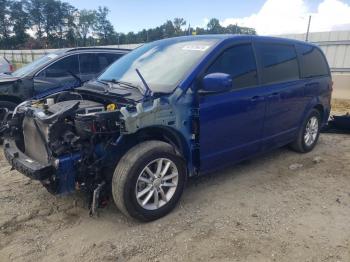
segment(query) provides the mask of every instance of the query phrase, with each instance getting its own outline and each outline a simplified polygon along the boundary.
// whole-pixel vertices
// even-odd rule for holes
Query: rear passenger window
[[[243,88],[257,85],[257,70],[256,63],[254,55],[251,44],[245,44],[241,45],[235,46],[225,51],[219,57],[210,67],[207,72],[208,74],[213,73],[225,73],[231,75],[233,80],[233,85],[235,89]]]
[[[294,45],[275,44],[265,43],[257,43],[257,52],[259,59],[261,62],[262,70],[261,74],[262,84],[276,83],[278,82],[295,80],[299,79],[299,69],[296,51],[295,50]]]
[[[309,78],[313,77],[329,75],[329,72],[327,63],[324,57],[319,49],[313,46],[305,45],[299,45],[298,48],[301,55],[301,59],[302,77],[305,78]]]

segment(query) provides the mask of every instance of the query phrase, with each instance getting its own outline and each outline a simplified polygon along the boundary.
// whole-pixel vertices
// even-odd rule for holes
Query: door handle
[[[261,101],[263,101],[265,98],[262,96],[253,96],[251,99],[252,102]]]

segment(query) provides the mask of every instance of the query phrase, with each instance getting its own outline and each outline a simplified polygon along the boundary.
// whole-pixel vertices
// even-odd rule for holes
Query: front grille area
[[[25,150],[25,154],[34,160],[38,161],[39,163],[46,164],[48,163],[48,154],[46,146],[48,134],[48,129],[49,129],[47,125],[35,120],[34,118],[29,117],[25,117],[23,121],[23,131]]]

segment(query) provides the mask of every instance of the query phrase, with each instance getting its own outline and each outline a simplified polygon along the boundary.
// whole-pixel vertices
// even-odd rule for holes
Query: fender
[[[305,118],[305,117],[313,108],[320,107],[322,108],[323,117],[322,121],[322,125],[324,125],[328,122],[327,121],[325,114],[326,115],[324,111],[324,105],[323,105],[321,100],[320,97],[313,97],[309,102],[305,108],[305,109],[300,119],[299,118],[298,127],[300,128]]]

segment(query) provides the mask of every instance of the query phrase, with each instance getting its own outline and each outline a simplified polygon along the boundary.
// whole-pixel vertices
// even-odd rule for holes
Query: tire
[[[300,153],[306,153],[312,151],[316,145],[318,141],[320,133],[321,125],[321,117],[320,112],[316,109],[314,109],[309,112],[307,116],[304,120],[302,125],[298,133],[297,139],[291,144],[291,148],[296,151]],[[314,121],[312,120],[317,120],[317,128],[315,127],[313,128],[311,140],[307,140],[306,135],[308,127],[309,127],[310,121]]]
[[[17,104],[12,102],[6,101],[0,101],[0,109],[2,108],[6,108],[10,111],[13,111],[17,105]]]
[[[127,216],[145,222],[155,220],[164,216],[174,209],[182,194],[185,184],[187,175],[185,162],[176,153],[173,147],[165,142],[157,141],[147,141],[137,145],[132,148],[122,157],[117,166],[113,175],[112,182],[112,192],[115,203],[119,210]],[[163,170],[168,171],[162,176],[161,174]],[[158,166],[162,167],[158,172]],[[169,178],[169,180],[162,180]]]

